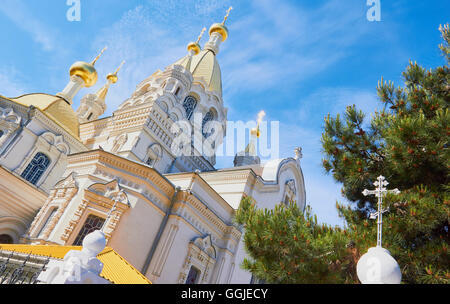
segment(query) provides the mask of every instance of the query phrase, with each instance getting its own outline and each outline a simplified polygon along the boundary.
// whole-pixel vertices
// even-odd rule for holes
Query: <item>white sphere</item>
[[[104,249],[106,245],[106,240],[105,236],[103,232],[99,230],[96,230],[91,233],[85,236],[82,243],[83,245],[83,251],[88,253],[89,255],[94,257]]]
[[[400,284],[402,275],[398,264],[387,249],[378,246],[376,247],[369,248],[368,252],[360,258],[357,264],[357,275],[362,284]]]

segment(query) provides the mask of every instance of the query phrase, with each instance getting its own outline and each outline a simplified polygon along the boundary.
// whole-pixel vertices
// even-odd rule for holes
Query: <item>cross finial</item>
[[[197,42],[196,40],[197,45],[200,41],[203,35],[206,30],[206,28],[204,27],[201,32],[199,36],[198,37]]]
[[[122,61],[122,62],[115,72],[114,71],[114,75],[118,75],[117,74],[123,66],[125,63],[125,61]]]
[[[225,23],[228,18],[230,13],[233,8],[231,5],[227,11],[226,17],[225,15],[223,22],[222,21],[222,25],[225,25]]]
[[[91,63],[92,65],[96,65],[95,64],[97,61],[101,56],[104,52],[105,51],[107,50],[107,46],[105,46],[100,53]]]
[[[382,209],[382,199],[384,194],[388,193],[392,193],[396,195],[400,193],[400,192],[397,188],[392,190],[387,190],[386,187],[389,183],[385,179],[385,177],[380,175],[374,183],[373,183],[376,188],[375,190],[368,190],[366,189],[361,193],[365,196],[370,195],[375,195],[378,199],[378,212],[370,214],[370,219],[378,218],[377,225],[377,246],[381,247],[382,243],[382,214],[389,210],[387,209]]]
[[[251,130],[251,134],[257,137],[258,139],[260,136],[260,125],[263,119],[266,114],[264,110],[261,110],[258,114],[257,123],[257,127]]]

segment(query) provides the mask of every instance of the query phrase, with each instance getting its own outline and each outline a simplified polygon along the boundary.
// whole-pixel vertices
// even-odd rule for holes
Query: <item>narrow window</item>
[[[91,112],[88,117],[87,120],[89,121],[92,117],[93,113]]]
[[[186,280],[185,284],[196,284],[199,276],[200,272],[198,269],[193,266],[191,266],[188,276]]]
[[[194,97],[190,96],[187,96],[184,101],[183,104],[183,106],[185,110],[187,119],[189,120],[191,117],[197,105],[197,101]]]
[[[44,154],[39,152],[34,157],[30,163],[23,172],[21,176],[26,180],[35,185],[46,170],[48,167],[50,163],[50,159]]]
[[[45,231],[48,226],[50,222],[50,221],[54,215],[56,213],[57,209],[55,206],[51,211],[47,218],[46,218],[45,222],[42,226],[37,235],[38,238],[42,236],[43,232]]]
[[[92,232],[96,230],[100,230],[102,227],[105,221],[105,219],[99,217],[91,214],[87,218],[84,224],[80,230],[73,244],[75,246],[81,246],[83,240],[85,236]]]
[[[175,94],[177,97],[180,91],[180,87],[178,87],[175,93]]]
[[[214,119],[214,115],[212,111],[213,110],[209,110],[205,115],[202,122],[202,133],[205,138],[208,138],[214,131],[214,129],[211,130],[211,132],[207,133],[205,129],[206,124]]]
[[[4,135],[4,131],[0,130],[0,138]]]

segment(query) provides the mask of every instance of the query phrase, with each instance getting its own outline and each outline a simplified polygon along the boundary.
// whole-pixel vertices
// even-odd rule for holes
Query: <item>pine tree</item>
[[[251,198],[244,198],[236,215],[236,222],[245,228],[244,242],[249,258],[244,260],[242,267],[252,272],[255,277],[270,283],[357,283],[356,264],[360,256],[376,245],[376,223],[368,219],[369,213],[377,210],[376,200],[362,195],[364,189],[373,189],[373,183],[379,175],[385,176],[392,187],[402,190],[400,196],[387,195],[383,203],[390,210],[383,215],[383,247],[387,248],[400,265],[404,283],[450,283],[449,228],[450,206],[450,159],[449,155],[450,115],[448,107],[450,100],[450,30],[448,25],[440,28],[444,42],[440,47],[448,64],[428,71],[411,61],[403,75],[405,86],[395,88],[393,83],[380,80],[377,92],[384,109],[375,113],[369,123],[365,123],[365,115],[354,106],[347,107],[343,119],[338,115],[334,118],[329,115],[325,120],[322,144],[325,157],[322,167],[343,185],[342,194],[353,203],[349,206],[337,203],[338,212],[346,221],[345,229],[319,224],[308,207],[304,213],[293,202],[288,206],[280,204],[273,210],[257,209]]]
[[[376,236],[376,225],[368,220],[368,214],[376,209],[375,198],[370,199],[362,195],[363,188],[372,189],[377,176],[384,175],[392,187],[400,189],[402,193],[398,196],[386,196],[386,205],[390,211],[384,215],[383,247],[387,248],[398,262],[401,268],[404,283],[450,283],[450,257],[448,252],[450,204],[450,153],[448,148],[450,132],[450,113],[448,108],[450,100],[450,74],[449,70],[450,56],[450,31],[448,25],[440,28],[444,42],[440,47],[448,64],[428,70],[411,61],[403,75],[405,86],[396,88],[392,82],[380,81],[376,91],[383,106],[383,110],[374,114],[369,124],[365,124],[365,115],[354,106],[347,107],[343,120],[338,114],[335,119],[329,116],[325,119],[325,128],[322,138],[323,149],[326,157],[323,161],[324,168],[333,175],[334,179],[343,184],[342,194],[354,204],[350,206],[337,205],[340,215],[345,218],[351,238],[360,252],[365,253],[369,247],[373,247]]]
[[[347,247],[348,239],[344,230],[317,223],[317,217],[312,215],[310,208],[306,208],[305,212],[299,209],[295,203],[277,205],[274,210],[258,209],[250,196],[242,200],[234,221],[244,226],[245,230],[244,239],[246,250],[250,257],[244,260],[242,267],[252,273],[255,277],[268,283],[342,283],[356,280],[346,275],[348,269],[356,267],[355,262],[352,258],[353,248]]]

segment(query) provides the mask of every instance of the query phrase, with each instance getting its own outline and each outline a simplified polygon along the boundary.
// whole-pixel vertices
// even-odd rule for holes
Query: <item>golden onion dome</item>
[[[106,78],[112,83],[115,84],[118,80],[118,78],[117,73],[112,73],[108,74]]]
[[[196,55],[201,51],[201,46],[196,42],[190,42],[187,47],[188,52],[193,51],[195,56]]]
[[[226,26],[222,23],[215,23],[210,27],[209,32],[210,36],[213,33],[217,32],[218,33],[222,36],[222,42],[223,42],[227,39],[228,35],[228,30]]]
[[[73,64],[70,69],[70,76],[77,76],[84,80],[85,86],[86,87],[90,87],[96,84],[98,77],[97,71],[96,70],[93,64],[85,62],[79,61]]]

